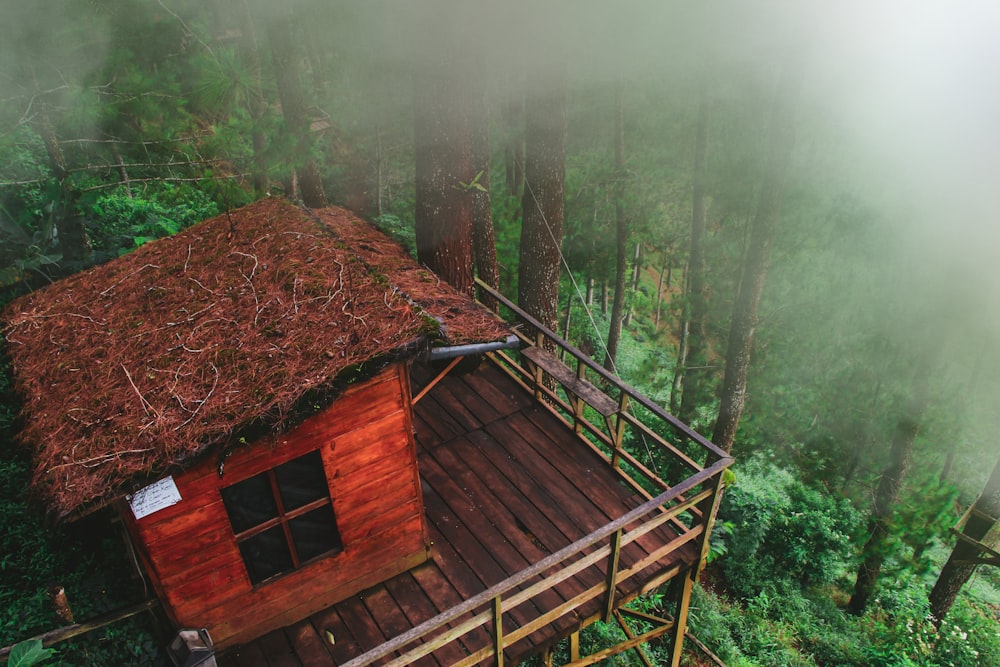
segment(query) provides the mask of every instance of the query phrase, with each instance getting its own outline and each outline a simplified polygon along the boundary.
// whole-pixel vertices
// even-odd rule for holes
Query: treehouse
[[[225,665],[499,664],[538,655],[550,663],[556,643],[568,638],[573,664],[587,664],[666,635],[676,665],[683,642],[689,595],[702,563],[724,471],[730,458],[484,285],[479,287],[515,326],[441,282],[375,229],[341,209],[306,211],[279,200],[266,200],[213,219],[13,302],[3,317],[18,390],[25,400],[22,441],[36,453],[32,490],[57,520],[70,520],[107,505],[117,509],[168,619],[178,628],[206,628]],[[580,656],[578,631],[597,620],[617,621],[627,640],[596,655]],[[637,596],[669,583],[671,608],[661,615],[628,607]]]

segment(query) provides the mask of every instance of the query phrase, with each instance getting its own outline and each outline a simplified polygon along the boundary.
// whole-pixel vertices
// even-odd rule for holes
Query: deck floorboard
[[[592,532],[641,503],[643,499],[623,483],[598,455],[579,443],[578,436],[537,404],[532,396],[497,368],[485,363],[472,373],[448,376],[415,404],[413,420],[430,542],[430,561],[382,584],[340,602],[303,621],[221,654],[217,661],[224,667],[320,666],[341,664],[471,597]],[[602,574],[590,568],[566,580],[550,592],[504,614],[506,633],[602,581]],[[582,619],[597,613],[602,602],[601,596],[509,648],[506,656],[513,664],[578,628]],[[490,644],[490,633],[482,627],[420,661],[421,666],[448,665]],[[675,536],[664,526],[622,549],[623,567],[646,556]],[[631,598],[642,583],[632,580],[619,584],[618,595]],[[433,375],[423,369],[414,369],[415,389]],[[691,561],[694,552],[688,549],[673,557]],[[663,562],[654,572],[666,570],[672,563]]]

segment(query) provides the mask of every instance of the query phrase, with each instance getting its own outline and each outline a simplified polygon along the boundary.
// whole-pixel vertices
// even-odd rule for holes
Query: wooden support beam
[[[421,399],[448,374],[452,370],[462,361],[463,357],[455,357],[448,365],[423,388],[421,390],[412,400],[412,404],[416,404]]]
[[[49,647],[57,643],[89,632],[112,624],[151,609],[159,604],[158,599],[149,599],[142,602],[120,610],[98,617],[86,622],[66,626],[29,638],[42,641],[44,647]],[[0,649],[0,661],[6,661],[13,646],[9,646]]]
[[[615,598],[622,537],[622,529],[620,528],[612,534],[610,545],[610,551],[606,576],[606,585],[607,589],[604,610],[604,620],[607,624],[611,621],[615,606]]]
[[[687,626],[687,621],[691,595],[694,582],[695,570],[681,577],[676,595],[677,607],[674,624],[671,629],[670,651],[671,655],[670,667],[679,667],[683,648],[683,644]]]
[[[494,664],[498,667],[504,667],[504,642],[502,616],[502,601],[500,595],[493,598],[492,608],[493,614],[493,646],[495,654],[495,659]]]
[[[582,667],[598,663],[608,658],[619,654],[629,650],[635,649],[652,640],[669,632],[674,626],[673,622],[666,626],[657,627],[643,634],[634,636],[611,647],[607,648],[585,657],[573,660],[565,665],[565,667]]]
[[[622,613],[615,611],[614,616],[623,632],[629,640],[633,640],[637,637],[626,621]],[[641,644],[633,648],[642,663],[647,667],[657,667],[648,657]],[[660,627],[670,624],[664,620]]]

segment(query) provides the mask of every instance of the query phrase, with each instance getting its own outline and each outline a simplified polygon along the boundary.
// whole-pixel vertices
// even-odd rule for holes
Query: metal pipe
[[[520,339],[515,335],[511,333],[505,340],[487,343],[480,343],[432,348],[425,354],[425,359],[429,361],[436,361],[458,357],[484,353],[504,349],[512,349],[520,346]]]

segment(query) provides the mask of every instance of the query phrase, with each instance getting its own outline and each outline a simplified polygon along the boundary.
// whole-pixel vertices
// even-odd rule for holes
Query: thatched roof
[[[17,388],[24,399],[22,441],[35,450],[34,489],[58,518],[102,503],[167,472],[181,468],[209,450],[246,434],[278,430],[301,418],[304,398],[311,407],[321,396],[328,403],[347,376],[354,377],[386,360],[414,355],[433,342],[450,345],[501,340],[510,332],[502,322],[411,260],[400,246],[342,208],[308,211],[281,200],[265,200],[204,222],[170,238],[148,244],[130,254],[42,289],[11,303],[2,316]]]

